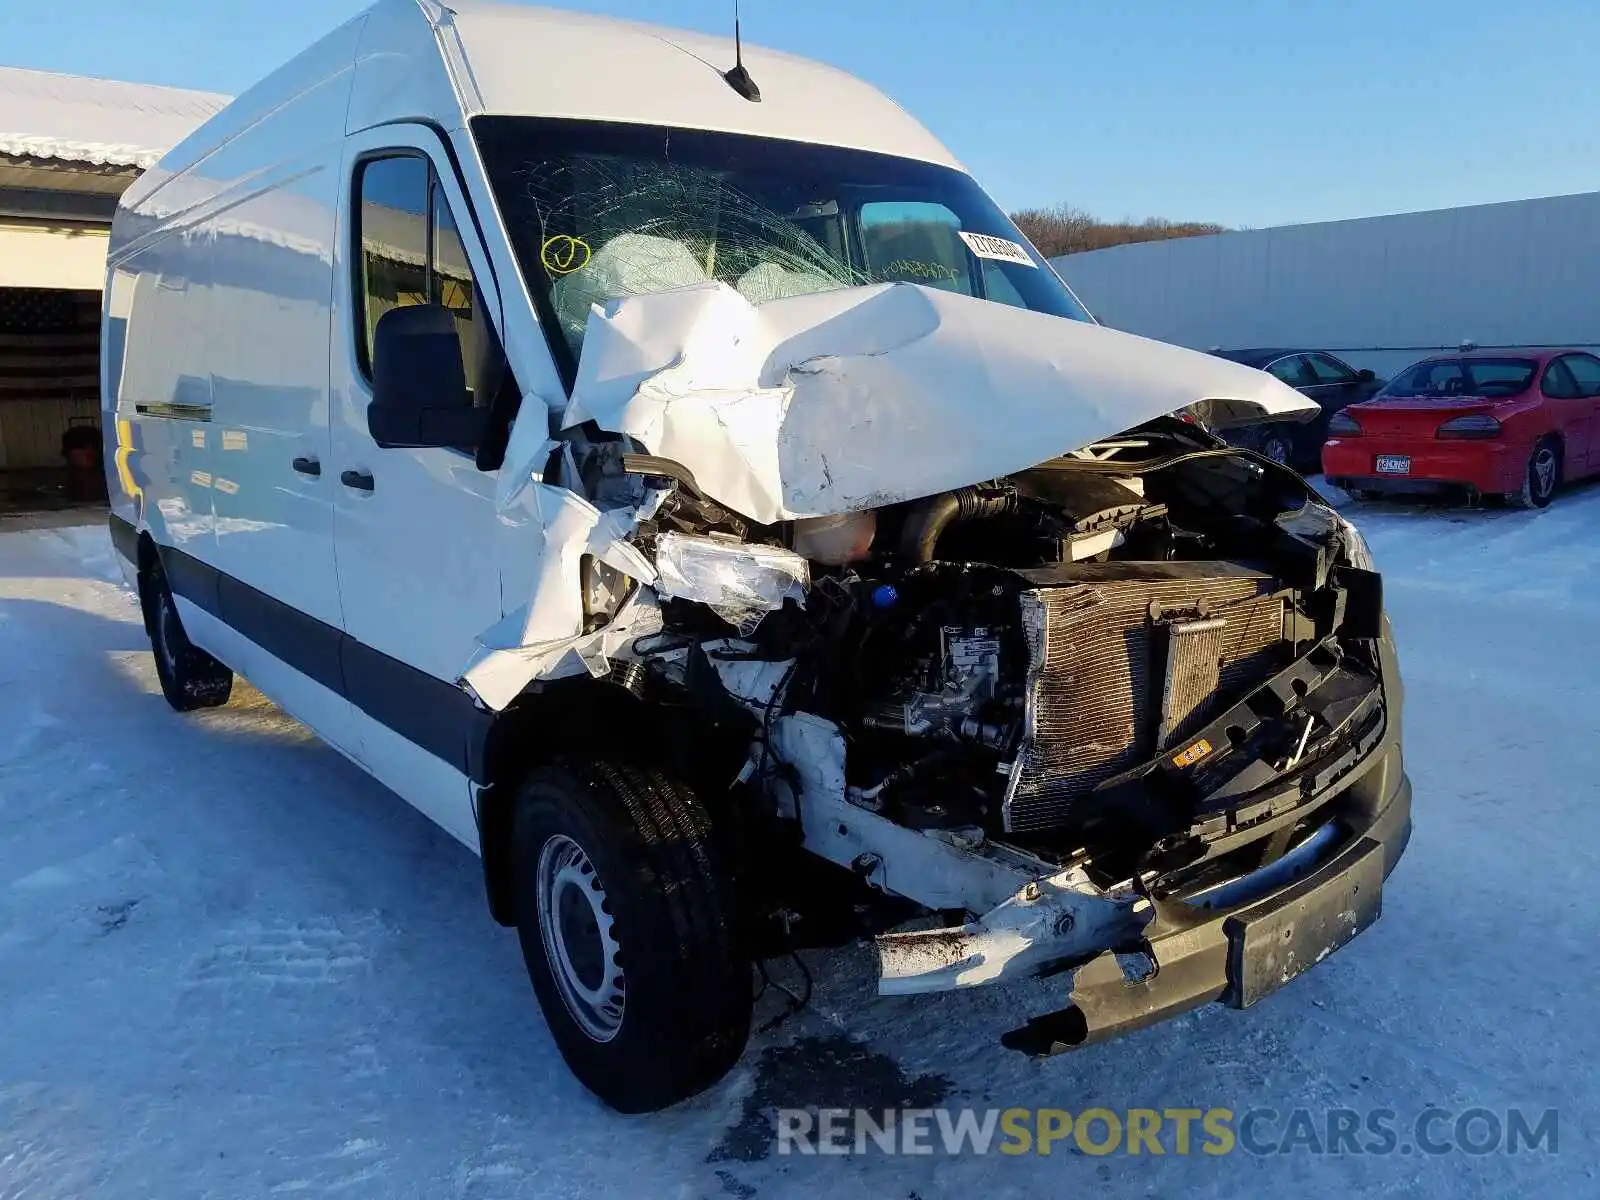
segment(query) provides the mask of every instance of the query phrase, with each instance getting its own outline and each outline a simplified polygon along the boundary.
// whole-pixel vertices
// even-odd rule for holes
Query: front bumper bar
[[[1077,969],[1068,1007],[1034,1019],[1001,1037],[1006,1046],[1035,1055],[1055,1054],[1167,1019],[1206,1003],[1218,1001],[1244,1008],[1349,941],[1377,918],[1380,886],[1401,856],[1411,833],[1411,784],[1401,769],[1394,772],[1394,785],[1382,807],[1348,845],[1312,872],[1268,895],[1227,910],[1206,909],[1179,901],[1157,901],[1155,915],[1145,930],[1140,979],[1130,979],[1119,955],[1108,950]],[[1296,959],[1294,952],[1298,944],[1311,947],[1311,955]],[[1264,944],[1268,936],[1282,939],[1282,946]]]

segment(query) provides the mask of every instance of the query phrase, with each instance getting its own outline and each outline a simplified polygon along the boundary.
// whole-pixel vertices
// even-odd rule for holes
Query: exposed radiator
[[[1099,783],[1142,762],[1199,727],[1284,662],[1284,598],[1271,577],[1226,563],[1116,563],[1076,565],[1022,573],[1037,586],[1019,596],[1029,655],[1023,740],[1010,773],[1002,811],[1007,831],[1040,832],[1078,819],[1076,809]]]

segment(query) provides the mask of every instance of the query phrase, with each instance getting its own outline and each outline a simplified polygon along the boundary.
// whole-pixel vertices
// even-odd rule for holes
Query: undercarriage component
[[[1030,881],[1014,896],[977,920],[960,927],[885,934],[876,940],[880,966],[879,994],[886,995],[925,993],[1030,977],[1056,963],[1066,962],[1109,944],[1120,944],[1135,938],[1152,913],[1150,903],[1132,891],[1114,897],[1095,886],[1076,867],[1045,879]]]

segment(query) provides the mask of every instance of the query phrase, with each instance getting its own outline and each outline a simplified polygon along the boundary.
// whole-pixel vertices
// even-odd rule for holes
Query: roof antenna
[[[736,60],[734,67],[723,74],[724,78],[734,91],[744,98],[752,102],[761,102],[761,91],[742,63],[742,45],[740,31],[739,0],[734,0]]]

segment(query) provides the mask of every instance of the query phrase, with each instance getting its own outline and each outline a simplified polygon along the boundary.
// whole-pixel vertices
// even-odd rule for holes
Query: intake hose
[[[932,561],[939,541],[952,524],[1004,516],[1017,512],[1018,498],[1015,492],[995,492],[969,486],[923,499],[909,512],[902,528],[899,547],[901,554],[912,562],[919,564]]]

